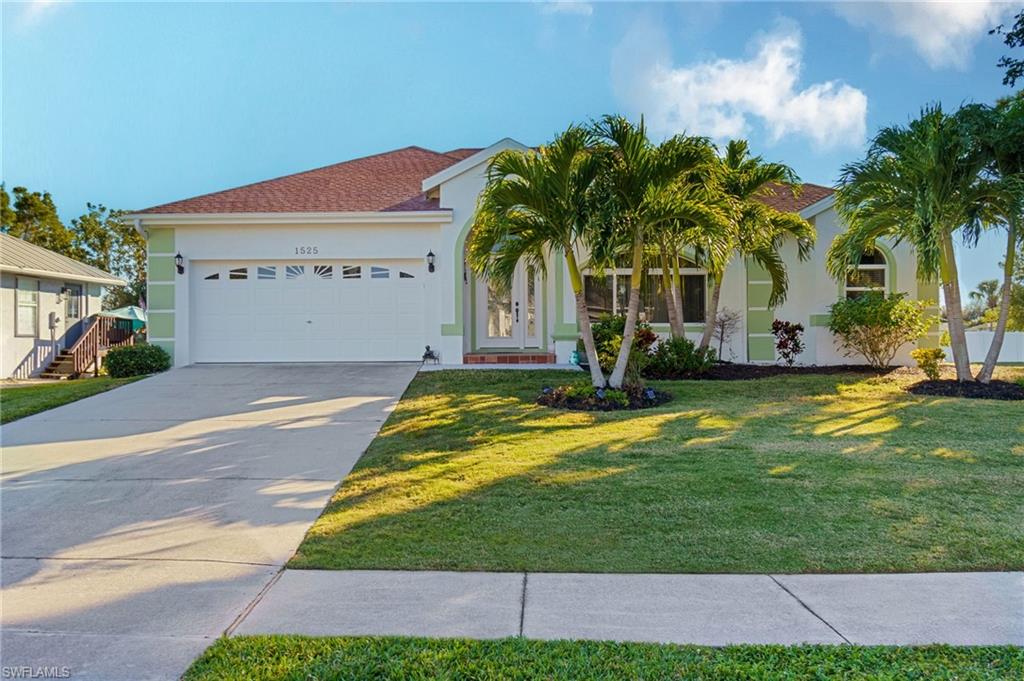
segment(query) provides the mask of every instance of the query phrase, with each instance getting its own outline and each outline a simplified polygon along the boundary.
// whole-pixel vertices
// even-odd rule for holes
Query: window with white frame
[[[18,277],[16,284],[16,307],[15,336],[35,337],[38,335],[39,300],[39,280]]]
[[[627,310],[631,283],[631,267],[605,269],[602,273],[587,273],[584,277],[586,303],[592,319],[607,313],[625,314]],[[706,273],[686,261],[680,264],[684,321],[688,323],[704,322],[706,313]],[[668,310],[661,268],[650,268],[641,284],[641,318],[650,323],[668,323]]]
[[[890,275],[888,263],[883,252],[878,249],[871,249],[863,254],[856,268],[851,269],[847,276],[844,289],[845,297],[849,299],[857,298],[871,291],[879,292],[884,295],[887,290]]]

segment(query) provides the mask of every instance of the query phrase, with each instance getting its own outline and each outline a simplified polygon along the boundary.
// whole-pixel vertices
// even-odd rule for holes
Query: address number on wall
[[[318,246],[296,246],[295,249],[295,255],[318,255]]]

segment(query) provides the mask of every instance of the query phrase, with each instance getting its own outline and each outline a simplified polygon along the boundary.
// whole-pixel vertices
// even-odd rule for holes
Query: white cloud
[[[545,14],[569,14],[590,17],[593,13],[593,5],[588,2],[578,2],[570,0],[554,0],[541,3],[541,12]]]
[[[959,2],[840,2],[835,5],[836,12],[852,25],[878,32],[888,37],[910,42],[923,59],[933,68],[950,67],[962,69],[967,67],[975,42],[986,36],[987,32],[1012,12],[1011,4],[989,0],[972,0]]]
[[[867,98],[862,91],[838,81],[826,81],[798,89],[802,62],[802,36],[793,23],[783,23],[773,32],[754,40],[754,54],[749,60],[711,59],[686,66],[673,66],[666,36],[660,28],[642,19],[633,26],[613,52],[612,69],[613,86],[620,101],[635,112],[643,113],[652,132],[663,134],[682,132],[707,135],[719,140],[748,135],[752,121],[761,122],[773,142],[793,134],[807,136],[819,147],[860,144],[865,137]]]

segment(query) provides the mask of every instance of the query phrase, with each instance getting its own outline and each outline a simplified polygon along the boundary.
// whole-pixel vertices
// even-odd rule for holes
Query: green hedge
[[[151,374],[167,370],[171,367],[171,357],[164,349],[158,346],[145,344],[116,347],[109,351],[103,361],[103,365],[110,377],[119,378]]]

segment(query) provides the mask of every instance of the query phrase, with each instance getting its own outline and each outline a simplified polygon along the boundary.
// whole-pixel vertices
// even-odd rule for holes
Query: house
[[[147,239],[149,251],[149,338],[172,353],[176,366],[205,362],[279,362],[418,360],[428,345],[446,363],[568,361],[578,336],[574,302],[563,258],[554,253],[546,275],[522,267],[509,294],[499,293],[465,267],[465,244],[490,157],[504,149],[526,149],[515,140],[505,139],[485,149],[465,148],[439,152],[413,146],[142,210],[130,216]],[[785,192],[766,198],[778,207],[800,213],[818,227],[819,242],[810,261],[798,262],[794,244],[784,247],[791,280],[787,302],[772,310],[767,305],[769,286],[764,273],[751,264],[735,261],[725,275],[721,304],[742,314],[742,326],[724,347],[723,357],[737,361],[774,361],[770,325],[775,317],[803,323],[807,330],[803,363],[849,362],[836,350],[826,327],[828,308],[839,296],[858,295],[870,285],[937,302],[937,287],[917,284],[913,255],[905,245],[883,245],[863,261],[861,276],[839,285],[825,271],[825,251],[841,227],[829,188],[806,184],[798,196]],[[622,310],[629,267],[587,276],[587,297],[592,310]],[[706,274],[693,266],[685,268],[687,332],[696,338],[703,328],[707,291]],[[654,291],[660,280],[654,270],[645,289],[644,314],[657,330],[667,331],[665,308]]]
[[[82,334],[86,319],[100,311],[103,287],[122,286],[124,281],[102,270],[4,233],[0,233],[0,308],[5,316],[2,326],[2,371],[3,377],[26,378],[39,375],[55,358],[59,352],[72,346]]]

